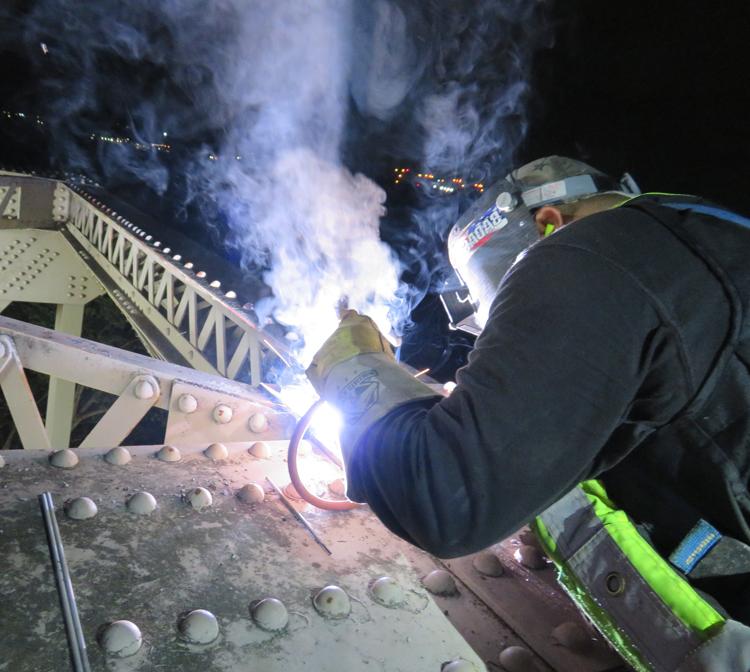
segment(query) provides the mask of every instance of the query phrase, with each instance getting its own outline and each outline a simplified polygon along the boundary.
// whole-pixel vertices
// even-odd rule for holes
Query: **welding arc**
[[[298,422],[289,443],[287,461],[290,478],[298,494],[306,501],[321,509],[342,511],[357,508],[359,504],[348,499],[343,501],[329,500],[318,497],[309,491],[303,483],[298,472],[297,461],[298,448],[311,423],[315,413],[323,402],[323,400],[317,400],[309,409]]]

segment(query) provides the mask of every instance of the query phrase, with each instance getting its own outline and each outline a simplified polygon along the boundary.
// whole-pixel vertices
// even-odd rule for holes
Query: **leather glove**
[[[353,310],[348,310],[343,313],[339,326],[327,340],[316,354],[306,372],[308,378],[318,393],[322,396],[329,375],[334,367],[358,355],[367,354],[382,354],[396,363],[391,346],[380,332],[372,319]]]
[[[436,396],[436,392],[416,378],[396,362],[391,347],[370,318],[349,309],[343,316],[339,326],[317,353],[307,371],[308,378],[321,396],[340,410],[345,422],[340,436],[342,452],[348,476],[352,456],[360,437],[375,423],[399,405],[416,399]],[[358,494],[348,486],[348,495],[358,501]]]

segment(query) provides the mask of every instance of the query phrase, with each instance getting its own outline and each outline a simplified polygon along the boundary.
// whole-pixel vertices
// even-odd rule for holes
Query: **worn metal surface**
[[[65,669],[66,647],[36,494],[49,489],[57,502],[60,528],[93,667],[97,670],[315,670],[321,672],[344,670],[439,670],[444,662],[462,657],[484,670],[481,660],[452,627],[436,603],[418,583],[418,575],[401,551],[402,544],[389,536],[365,510],[343,515],[305,512],[334,554],[328,557],[270,494],[262,504],[245,505],[234,494],[247,481],[261,482],[267,472],[284,483],[283,444],[275,444],[271,459],[258,461],[237,445],[226,462],[212,462],[197,449],[184,449],[181,463],[162,463],[153,457],[153,448],[137,449],[131,463],[118,467],[101,460],[100,451],[80,450],[81,462],[72,470],[55,469],[38,451],[6,451],[2,470],[0,554],[5,568],[0,575],[0,615],[4,636],[0,670],[39,672]],[[129,658],[106,661],[95,640],[100,625],[118,619],[131,620],[141,628],[145,642],[140,652]],[[218,619],[221,631],[218,641],[205,646],[186,644],[178,637],[176,625],[180,613],[197,608],[210,610]],[[276,634],[263,631],[249,618],[248,604],[267,595],[283,600],[291,617],[286,631]],[[334,621],[325,619],[312,607],[312,594],[330,583],[344,588],[353,602],[350,617]],[[371,581],[387,574],[401,583],[408,598],[403,607],[388,608],[375,603],[368,591]],[[79,496],[90,496],[98,506],[97,516],[87,520],[71,520],[61,511],[64,500]],[[128,495],[141,490],[151,491],[160,505],[152,515],[138,517],[124,507]],[[213,506],[196,512],[182,497],[200,485],[213,492]]]
[[[471,590],[513,629],[521,633],[537,654],[558,670],[604,672],[621,668],[621,660],[591,626],[585,622],[573,603],[561,595],[561,590],[555,579],[554,570],[550,564],[540,570],[526,567],[516,560],[515,553],[524,545],[517,534],[487,550],[496,554],[504,567],[505,575],[495,578],[484,576],[475,569],[473,556],[447,561],[446,566]],[[565,623],[576,623],[589,637],[585,650],[577,651],[563,646],[552,635],[554,629]],[[527,541],[533,534],[527,529],[521,532]]]

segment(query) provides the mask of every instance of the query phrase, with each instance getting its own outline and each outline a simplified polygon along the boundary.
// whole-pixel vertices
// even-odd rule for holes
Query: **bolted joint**
[[[152,376],[139,376],[134,379],[134,386],[133,391],[136,398],[140,400],[149,400],[155,398],[159,393],[159,386],[157,380]]]

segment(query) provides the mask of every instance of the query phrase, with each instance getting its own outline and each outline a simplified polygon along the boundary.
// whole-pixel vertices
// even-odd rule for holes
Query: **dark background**
[[[750,24],[750,6],[744,2],[611,2],[580,0],[549,2],[545,10],[551,37],[535,54],[529,85],[525,138],[516,153],[517,165],[547,154],[573,155],[617,176],[627,169],[644,190],[695,193],[750,214],[746,159],[750,145],[750,90],[747,73],[747,31]],[[6,21],[0,46],[0,108],[26,111],[27,119],[0,117],[0,165],[42,172],[68,168],[65,155],[51,149],[58,146],[53,123],[36,124],[28,117],[51,110],[49,79],[54,79],[55,61],[49,62],[45,87],[40,87],[39,55],[30,56],[22,36],[23,15],[34,3],[13,2],[4,10],[18,22]],[[409,260],[408,248],[420,247],[409,219],[421,201],[409,188],[393,188],[389,171],[411,158],[388,142],[404,130],[369,126],[366,120],[353,118],[349,157],[350,167],[363,171],[381,183],[389,193],[389,218],[384,223],[383,237]],[[464,361],[473,341],[468,337],[449,331],[435,292],[436,278],[424,279],[425,268],[415,269],[406,264],[425,297],[413,313],[414,325],[406,332],[402,356],[417,368],[432,367],[435,378],[447,380]],[[124,175],[94,175],[115,193],[163,221],[173,223],[192,238],[212,246],[233,264],[235,253],[222,247],[221,224],[206,227],[204,218],[184,209],[179,189],[171,187],[162,195]],[[137,72],[114,59],[107,67],[107,103],[93,118],[81,119],[81,126],[127,132],[114,90],[127,82],[131,96],[134,77],[141,83],[144,97],[155,82],[169,76],[168,64],[139,64]],[[192,151],[192,142],[211,143],[213,128],[202,128],[202,138],[183,137],[169,159],[171,170],[179,172],[181,157]],[[97,147],[91,144],[92,170],[97,171]],[[191,101],[174,92],[180,104],[189,105]],[[472,3],[464,3],[464,11],[471,11]],[[414,170],[428,168],[411,163]]]
[[[575,155],[615,174],[627,170],[636,177],[643,190],[697,193],[749,213],[750,201],[746,167],[750,142],[747,31],[750,26],[750,4],[734,1],[716,3],[694,2],[600,2],[588,1],[557,3],[555,11],[556,44],[553,49],[539,52],[535,61],[530,130],[521,153],[526,158],[553,153]]]

